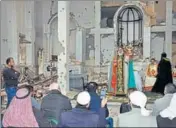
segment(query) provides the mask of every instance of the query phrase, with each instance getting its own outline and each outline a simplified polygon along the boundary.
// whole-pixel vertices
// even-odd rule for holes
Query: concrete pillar
[[[68,65],[69,57],[68,53],[69,37],[69,23],[70,25],[69,17],[70,9],[69,5],[69,1],[58,1],[58,40],[60,41],[58,41],[61,45],[62,47],[59,55],[58,56],[58,83],[60,87],[61,91],[61,93],[65,95],[69,90],[69,74]]]
[[[16,17],[17,13],[16,8],[16,4],[15,6],[16,1],[1,1],[1,50],[0,48],[1,56],[1,63],[5,64],[7,57],[13,57],[15,61],[16,65],[18,62],[18,42],[17,25],[17,21]]]
[[[24,29],[26,37],[26,41],[27,40],[31,42],[30,44],[26,44],[26,64],[29,65],[34,65],[35,56],[34,51],[34,45],[35,37],[34,22],[34,1],[23,1],[25,2],[24,11],[25,9],[24,14],[24,25],[25,25]]]
[[[100,51],[101,53],[101,42],[100,33],[100,29],[101,25],[100,27],[101,17],[101,1],[95,1],[95,26],[98,31],[96,31],[95,36],[95,42],[94,40],[95,46],[95,64],[96,66],[100,66],[101,59],[100,55],[101,55]],[[99,72],[100,72],[100,70],[96,71]]]
[[[86,55],[86,31],[85,31],[81,29],[80,29],[76,31],[76,60],[82,63],[83,62],[85,62],[86,57],[85,53]]]
[[[143,57],[146,58],[151,56],[151,27],[144,26],[143,42]]]
[[[169,59],[172,60],[172,15],[173,1],[166,1],[166,25],[165,40],[165,52],[166,52]]]
[[[1,25],[1,19],[3,18],[1,17],[1,1],[0,1],[0,25]],[[2,40],[1,40],[1,30],[0,30],[0,50],[1,50],[1,42]],[[1,57],[2,56],[0,51],[0,69],[2,65],[1,64],[3,63],[1,62]],[[0,26],[0,29],[1,29],[1,26]],[[1,99],[0,100],[1,101]],[[1,76],[1,75],[0,75]],[[0,98],[1,98],[1,97]],[[1,117],[1,116],[0,117]]]

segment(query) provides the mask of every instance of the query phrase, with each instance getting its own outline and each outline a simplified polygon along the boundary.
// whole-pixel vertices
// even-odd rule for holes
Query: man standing
[[[7,58],[6,62],[7,66],[6,67],[3,71],[3,76],[5,84],[5,89],[7,96],[7,101],[8,99],[7,106],[8,107],[11,101],[16,94],[17,87],[18,83],[18,79],[20,75],[20,73],[14,69],[14,59],[12,57],[8,57],[10,58]]]
[[[171,64],[168,58],[167,59],[167,55],[166,53],[162,53],[160,63],[159,61],[158,68],[158,72],[156,78],[157,78],[153,88],[152,91],[152,92],[156,92],[159,93],[164,94],[164,90],[165,86],[169,83],[173,83],[172,70]]]

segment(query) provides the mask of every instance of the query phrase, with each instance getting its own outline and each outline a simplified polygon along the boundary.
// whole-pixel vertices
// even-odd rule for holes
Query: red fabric
[[[6,127],[10,126],[13,127],[39,127],[34,115],[32,108],[31,98],[29,95],[27,98],[23,99],[16,99],[18,98],[14,97],[10,105],[6,111],[4,115],[3,122],[3,126]]]
[[[145,92],[146,91],[151,91],[153,87],[154,86],[148,86],[143,88]]]
[[[116,85],[117,87],[117,61],[114,57],[112,68],[112,77],[111,86],[114,90],[116,93],[116,87],[117,89]]]

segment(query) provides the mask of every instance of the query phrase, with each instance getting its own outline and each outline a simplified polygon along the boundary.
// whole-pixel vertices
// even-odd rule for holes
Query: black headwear
[[[29,96],[29,95],[33,90],[33,86],[29,85],[23,85],[19,87],[18,88],[17,92],[22,89],[27,89],[26,95],[25,93],[24,95],[19,97],[16,92],[16,98],[19,99],[23,99]]]
[[[88,84],[87,82],[86,88],[88,92],[96,92],[98,85],[96,82],[89,82]]]
[[[167,55],[164,51],[161,55],[161,58],[166,58],[167,56]]]
[[[24,99],[30,95],[30,89],[26,87],[21,87],[23,88],[19,88],[16,93],[16,98],[19,99]],[[26,89],[25,90],[24,94],[20,96],[18,95],[18,91],[21,91],[22,89]]]

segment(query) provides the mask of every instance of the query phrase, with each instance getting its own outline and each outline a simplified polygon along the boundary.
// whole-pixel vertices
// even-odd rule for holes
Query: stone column
[[[1,54],[1,60],[4,65],[7,58],[8,57],[13,57],[15,61],[16,64],[18,64],[18,40],[17,27],[16,14],[17,16],[16,7],[16,1],[1,1],[1,40],[1,50],[0,48]]]
[[[69,5],[69,1],[58,1],[58,44],[59,42],[62,48],[59,49],[61,50],[59,55],[58,56],[58,83],[60,87],[61,91],[61,93],[65,95],[69,90],[69,72],[68,68],[69,58],[68,52],[69,38],[69,23],[70,25],[69,17],[70,9]]]
[[[36,56],[35,57],[34,50],[34,45],[35,37],[34,22],[34,1],[24,1],[25,3],[23,4],[25,4],[24,8],[25,6],[24,11],[25,9],[24,16],[24,29],[26,37],[26,40],[31,42],[30,44],[26,44],[26,64],[31,66],[34,65],[34,61]]]
[[[84,30],[80,29],[79,28],[76,32],[76,60],[82,63],[83,62],[85,62],[86,56],[85,58],[86,54],[85,56],[86,52],[85,49],[86,51],[86,32]]]
[[[143,57],[144,59],[151,56],[151,27],[149,26],[144,26],[143,42]]]
[[[166,25],[165,40],[165,52],[166,52],[169,59],[172,60],[172,15],[173,1],[166,1]]]
[[[101,57],[101,52],[100,54],[101,50],[101,42],[100,33],[100,29],[101,15],[101,1],[95,1],[95,25],[97,32],[96,30],[95,37],[95,42],[94,40],[95,48],[95,66],[100,66],[101,59],[100,55]],[[98,72],[99,74],[100,71],[100,69],[95,72]]]
[[[2,17],[1,12],[1,0],[0,3],[0,26],[1,24],[1,20],[2,18],[1,15]],[[2,41],[1,38],[2,40],[1,35],[1,25],[0,28],[0,49],[1,51],[1,43]],[[2,64],[1,57],[2,56],[1,53],[0,51],[0,68],[0,70],[2,65],[1,64]],[[0,99],[1,101],[1,96]],[[0,76],[1,76],[1,75],[0,74]]]

